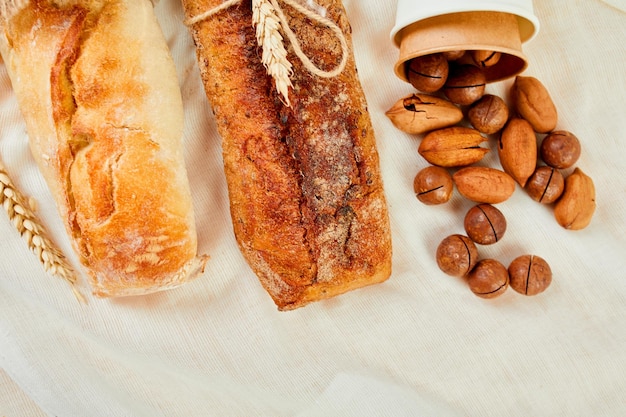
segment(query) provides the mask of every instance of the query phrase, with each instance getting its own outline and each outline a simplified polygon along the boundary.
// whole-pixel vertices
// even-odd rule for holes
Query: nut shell
[[[467,277],[468,284],[472,292],[479,297],[488,299],[497,297],[507,290],[509,281],[509,276],[507,268],[498,261],[493,259],[483,259],[477,263]]]
[[[453,61],[457,60],[461,58],[465,55],[466,51],[464,50],[454,50],[452,51],[446,51],[442,52],[442,54],[445,58],[445,59],[449,61]]]
[[[470,165],[480,161],[489,150],[478,145],[487,141],[477,130],[465,127],[455,126],[433,131],[427,134],[422,140],[418,148],[420,155],[433,165],[444,167],[453,167]]]
[[[469,199],[476,202],[481,203],[497,204],[507,200],[515,191],[516,184],[513,178],[505,172],[493,168],[476,166],[474,167],[466,167],[459,170],[453,175],[453,180],[460,194]]]
[[[453,276],[461,277],[467,275],[475,265],[478,260],[478,251],[473,241],[466,236],[455,234],[444,238],[438,246],[436,253],[436,260],[439,267],[444,273]]]
[[[567,229],[575,230],[579,230],[588,226],[592,218],[596,208],[595,193],[595,187],[592,179],[577,167],[565,180],[565,186],[563,194],[554,207],[554,214],[558,224]]]
[[[509,286],[519,293],[530,296],[536,295],[546,290],[552,282],[552,272],[550,267],[544,259],[538,256],[532,255],[523,255],[513,260],[508,268],[509,278]]]
[[[531,77],[517,76],[511,88],[511,97],[517,111],[521,117],[528,121],[536,132],[541,133],[546,133],[555,129],[558,119],[557,109],[549,93],[546,88],[538,79]]]
[[[446,81],[448,76],[449,70],[448,62],[442,54],[434,53],[411,59],[408,63],[406,72],[410,83],[418,90],[423,92],[430,93],[437,91],[442,88]]]
[[[517,118],[513,118],[507,124],[501,133],[498,145],[498,155],[503,169],[522,187],[524,187],[528,179],[534,172],[536,168],[537,158],[537,141],[535,133],[530,123],[523,119]]]
[[[480,132],[486,134],[494,134],[501,130],[505,125],[509,116],[509,109],[503,99],[495,95],[490,94],[486,94],[476,102],[472,104],[468,112],[467,117],[472,126]]]
[[[507,227],[507,223],[505,218],[501,211],[492,205],[488,204],[479,204],[468,210],[464,219],[464,227],[468,237],[476,243],[483,245],[490,245],[496,243],[504,236]]]
[[[545,204],[549,204],[555,202],[562,194],[564,190],[564,178],[560,171],[552,167],[546,166],[541,166],[536,169],[532,176],[528,180],[525,188],[529,196],[536,201]]]
[[[472,58],[476,64],[480,67],[484,68],[492,66],[498,63],[501,57],[501,53],[496,51],[484,50],[475,50],[471,52]]]
[[[391,120],[395,127],[404,132],[411,134],[422,134],[429,131],[453,125],[459,122],[463,119],[463,113],[459,107],[447,100],[431,95],[418,93],[403,98],[399,100],[386,112],[386,116]]]
[[[442,204],[448,201],[451,197],[453,189],[453,183],[451,175],[446,169],[435,166],[429,166],[419,171],[415,177],[413,184],[415,193],[418,200],[427,205],[433,205]]]
[[[470,105],[482,97],[484,93],[486,85],[486,77],[480,69],[472,65],[461,65],[459,66],[453,66],[450,70],[447,81],[442,90],[448,99],[452,102],[461,105]]]
[[[540,155],[543,161],[548,165],[555,168],[562,169],[570,168],[577,162],[581,154],[581,146],[577,137],[570,132],[562,130],[554,131],[547,135],[542,141],[540,147]]]

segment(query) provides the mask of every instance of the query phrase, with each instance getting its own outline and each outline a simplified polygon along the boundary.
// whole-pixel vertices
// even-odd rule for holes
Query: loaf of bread
[[[0,0],[0,49],[25,121],[32,153],[50,189],[79,258],[90,278],[94,294],[105,297],[142,294],[176,286],[197,275],[203,268],[206,258],[197,254],[197,241],[190,189],[182,149],[183,116],[182,101],[175,68],[150,0]]]
[[[292,87],[289,92],[290,108],[276,90],[261,61],[262,53],[255,38],[250,1],[245,0],[196,23],[193,18],[220,5],[223,0],[182,0],[196,47],[201,76],[222,140],[223,157],[235,237],[245,258],[280,310],[293,309],[361,287],[387,280],[391,271],[391,241],[387,207],[379,167],[379,159],[369,114],[353,57],[349,23],[341,0],[317,0],[318,10],[340,27],[348,44],[348,60],[346,68],[336,77],[324,78],[311,74],[294,55],[292,47],[286,42],[289,61],[293,64]],[[327,70],[336,67],[342,58],[341,44],[336,35],[285,5],[283,10],[303,50],[317,66]]]

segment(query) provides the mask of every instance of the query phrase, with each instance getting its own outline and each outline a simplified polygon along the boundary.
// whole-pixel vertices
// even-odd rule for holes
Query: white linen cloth
[[[577,165],[595,180],[598,207],[591,225],[583,231],[566,231],[556,224],[551,208],[533,202],[519,187],[511,199],[499,205],[508,220],[508,229],[501,243],[479,249],[482,257],[494,257],[506,264],[519,254],[532,253],[547,259],[554,273],[552,287],[537,297],[524,297],[511,290],[493,301],[474,297],[463,281],[440,273],[433,256],[437,245],[448,234],[463,233],[463,215],[472,204],[456,194],[446,206],[425,207],[412,195],[413,176],[427,164],[416,151],[420,139],[397,131],[383,113],[413,88],[395,77],[392,69],[398,53],[388,36],[395,19],[395,1],[344,0],[353,29],[356,60],[376,132],[390,212],[394,247],[393,275],[387,282],[289,312],[278,312],[239,253],[232,232],[218,135],[201,85],[192,42],[177,0],[160,0],[155,8],[176,62],[186,110],[185,150],[198,224],[200,251],[211,255],[204,276],[177,289],[148,296],[106,300],[87,295],[87,304],[77,303],[66,282],[47,275],[4,216],[0,213],[0,417],[109,417],[284,416],[626,416],[626,170],[626,99],[626,3],[622,0],[541,0],[534,3],[542,27],[537,37],[523,47],[531,62],[524,74],[535,76],[547,86],[560,112],[558,128],[572,131],[581,139],[583,152]],[[4,68],[0,65],[0,156],[19,188],[39,202],[38,213],[54,239],[78,268],[50,195],[28,151],[26,132]],[[506,96],[511,80],[489,85],[487,92]],[[497,165],[494,141],[485,164]],[[81,290],[88,295],[89,289],[83,278]]]

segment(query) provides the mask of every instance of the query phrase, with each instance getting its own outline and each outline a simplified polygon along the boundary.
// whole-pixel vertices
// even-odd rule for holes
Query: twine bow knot
[[[337,66],[329,71],[323,70],[313,63],[302,50],[299,40],[289,26],[285,15],[277,0],[252,0],[252,24],[256,31],[257,42],[263,51],[261,60],[267,72],[274,79],[277,91],[283,96],[285,105],[290,106],[288,94],[289,89],[292,85],[290,77],[293,73],[292,65],[288,60],[280,29],[288,39],[296,55],[310,73],[323,78],[332,78],[338,76],[344,69],[347,62],[349,51],[346,38],[340,27],[334,22],[321,14],[302,5],[295,0],[280,0],[313,21],[330,29],[340,41],[341,47],[341,60]],[[218,6],[185,21],[186,25],[193,25],[235,5],[240,4],[242,0],[226,0]]]

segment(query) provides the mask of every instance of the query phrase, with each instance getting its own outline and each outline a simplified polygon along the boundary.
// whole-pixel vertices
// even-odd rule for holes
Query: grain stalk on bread
[[[29,248],[38,258],[47,273],[63,279],[69,283],[74,293],[79,300],[85,302],[84,298],[75,287],[77,281],[73,270],[59,249],[48,238],[43,227],[32,210],[26,202],[27,200],[14,185],[4,166],[0,162],[0,201],[9,219],[20,235],[26,241]]]
[[[310,2],[309,7],[305,7],[296,0],[280,0],[312,21],[329,29],[337,38],[341,46],[340,63],[330,70],[321,69],[314,63],[310,59],[302,49],[300,42],[289,26],[287,18],[277,0],[252,0],[252,25],[256,31],[256,39],[263,52],[261,61],[266,69],[268,75],[273,78],[277,91],[282,95],[284,104],[290,108],[289,88],[293,86],[290,78],[293,73],[292,66],[287,57],[287,51],[284,45],[281,28],[291,45],[294,54],[300,59],[304,66],[311,74],[323,78],[334,78],[343,72],[347,63],[350,48],[342,29],[333,21],[325,16],[325,9],[321,6],[314,2]],[[225,0],[219,5],[202,13],[187,19],[184,23],[190,26],[203,21],[233,6],[240,4],[242,0]]]
[[[283,38],[280,33],[280,20],[276,14],[276,10],[268,0],[252,0],[252,8],[253,12],[252,23],[256,30],[256,38],[263,51],[261,61],[265,67],[268,73],[274,80],[277,91],[283,96],[286,105],[290,106],[288,94],[289,89],[292,85],[290,78],[292,71],[292,65],[287,59],[287,52],[283,43]]]

